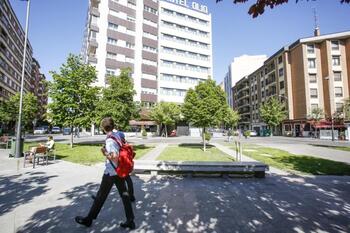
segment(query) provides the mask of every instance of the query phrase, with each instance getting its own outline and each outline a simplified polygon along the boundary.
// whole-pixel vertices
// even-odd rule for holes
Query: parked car
[[[55,126],[53,127],[52,128],[51,133],[55,134],[56,133],[60,133],[61,131],[60,127]]]
[[[63,135],[70,135],[71,133],[71,128],[67,127],[65,128],[63,128]]]
[[[258,135],[256,131],[252,130],[254,131],[250,131],[250,136],[252,137],[256,137]]]
[[[45,134],[46,133],[46,129],[42,127],[37,127],[36,129],[35,127],[34,134]]]

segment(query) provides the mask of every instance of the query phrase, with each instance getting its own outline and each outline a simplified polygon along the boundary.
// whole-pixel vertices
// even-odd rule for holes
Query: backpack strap
[[[120,148],[121,148],[124,143],[123,143],[116,137],[112,135],[111,135],[106,138],[110,138],[118,144]]]

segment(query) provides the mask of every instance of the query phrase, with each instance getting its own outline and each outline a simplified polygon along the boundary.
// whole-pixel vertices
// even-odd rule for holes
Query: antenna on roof
[[[313,8],[314,18],[314,27],[315,25],[314,30],[314,36],[320,36],[320,30],[318,24],[318,20],[316,8]]]

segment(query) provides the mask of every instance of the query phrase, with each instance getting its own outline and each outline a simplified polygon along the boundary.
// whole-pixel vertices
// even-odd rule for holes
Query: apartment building
[[[230,65],[229,64],[228,71],[224,78],[225,87],[225,91],[227,99],[227,102],[232,109],[233,106],[233,97],[234,93],[232,93],[232,88],[241,78],[246,76],[250,74],[255,70],[262,66],[267,57],[266,55],[241,55],[243,56],[235,57],[233,61]]]
[[[40,65],[38,61],[34,58],[33,59],[32,65],[31,84],[31,88],[30,92],[31,92],[37,97],[38,101],[39,110],[37,115],[39,119],[43,117],[43,116],[46,112],[46,107],[48,103],[48,86],[46,80],[45,75],[40,72]]]
[[[212,76],[212,49],[211,16],[208,12],[206,7],[193,2],[191,5],[185,1],[159,1],[159,82],[158,101],[182,103],[188,89],[193,88],[200,82],[205,80]]]
[[[240,117],[240,119],[238,123],[238,128],[243,131],[248,130],[250,129],[251,117],[250,93],[250,89],[248,76],[244,77],[236,83],[232,90],[233,96],[233,108],[239,113]]]
[[[22,66],[25,33],[18,20],[10,4],[9,0],[4,0],[0,2],[0,101],[8,100],[11,96],[20,91],[21,82]],[[32,48],[28,40],[25,68],[24,91],[27,92],[32,91],[33,85],[31,74],[32,62]]]
[[[326,132],[331,126],[330,121],[334,114],[342,112],[344,101],[349,98],[350,81],[349,77],[350,61],[350,31],[345,32],[322,35],[317,34],[312,37],[300,39],[288,46],[282,48],[266,60],[262,66],[248,76],[250,89],[249,90],[251,114],[251,119],[250,128],[258,132],[262,132],[266,127],[259,115],[259,109],[261,105],[271,97],[275,97],[285,103],[288,113],[287,120],[284,121],[281,128],[276,133],[287,135],[300,136],[308,136],[314,129],[309,120],[312,109],[317,108],[321,108],[324,110],[326,119],[315,127],[322,129]],[[335,127],[340,133],[345,128],[342,122],[336,122]]]
[[[98,72],[98,80],[94,85],[106,86],[106,75],[117,75],[122,67],[130,67],[136,93],[134,101],[140,101],[144,107],[148,107],[159,101],[183,102],[186,91],[190,88],[195,86],[199,81],[207,79],[212,73],[211,17],[206,7],[194,2],[190,4],[186,1],[164,0],[107,0],[103,1],[97,0],[90,0],[82,54],[86,62],[95,66]]]

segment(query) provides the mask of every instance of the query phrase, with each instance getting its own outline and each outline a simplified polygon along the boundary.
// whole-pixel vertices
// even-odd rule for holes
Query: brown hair
[[[112,118],[111,117],[107,117],[103,119],[102,119],[101,123],[101,127],[104,131],[109,132],[113,130],[114,128],[114,122]]]
[[[49,141],[50,140],[53,140],[53,136],[48,136]]]

